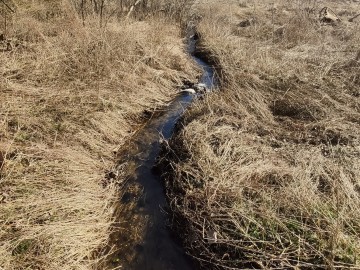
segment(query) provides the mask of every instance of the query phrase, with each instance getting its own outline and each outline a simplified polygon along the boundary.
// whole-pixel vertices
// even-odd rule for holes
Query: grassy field
[[[2,18],[1,31],[5,32],[4,15],[6,11],[6,38],[11,39],[12,49],[8,51],[5,45],[0,48],[0,188],[0,269],[97,269],[96,264],[101,258],[94,258],[94,252],[106,246],[113,222],[113,203],[117,198],[116,185],[105,177],[115,164],[114,154],[135,132],[138,127],[144,120],[143,111],[164,105],[175,93],[174,87],[184,78],[192,79],[193,65],[184,52],[179,25],[166,16],[155,16],[134,11],[129,15],[130,6],[124,6],[131,1],[123,1],[124,9],[115,14],[107,10],[99,28],[100,16],[85,9],[86,13],[78,12],[79,5],[72,5],[81,1],[35,1],[5,1],[17,9],[15,13],[10,12],[0,1]],[[115,171],[118,181],[122,181],[122,171]],[[180,2],[172,6],[174,12]]]
[[[176,155],[171,155],[173,172],[167,179],[168,194],[180,234],[189,252],[197,259],[204,269],[360,269],[360,240],[360,61],[360,20],[347,21],[360,12],[359,1],[229,1],[198,1],[192,10],[198,23],[197,28],[201,42],[200,47],[217,65],[222,83],[220,90],[195,103],[183,118],[183,128],[170,144]],[[319,22],[318,12],[325,6],[329,6],[342,20],[335,24],[323,24]]]
[[[190,254],[196,258],[204,269],[360,269],[360,110],[360,16],[349,22],[360,10],[359,1],[197,0],[188,14],[188,1],[144,1],[132,8],[135,1],[110,1],[102,13],[100,7],[89,6],[94,1],[56,0],[4,0],[17,12],[13,13],[0,0],[0,34],[11,40],[11,48],[3,41],[0,48],[0,269],[96,269],[107,244],[114,224],[114,203],[118,196],[117,183],[122,181],[126,172],[115,169],[115,154],[139,128],[150,110],[165,105],[175,93],[175,87],[185,79],[194,80],[198,73],[185,52],[181,29],[176,20],[195,25],[200,37],[200,49],[217,67],[221,84],[220,89],[196,102],[182,119],[182,128],[172,140],[171,171],[166,180],[167,190],[179,234]],[[328,5],[342,20],[333,24],[319,23],[318,12]]]

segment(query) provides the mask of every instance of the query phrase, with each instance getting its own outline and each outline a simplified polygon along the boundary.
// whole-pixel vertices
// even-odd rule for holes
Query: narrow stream
[[[168,209],[164,188],[159,175],[153,172],[153,168],[161,149],[160,139],[167,140],[171,138],[175,125],[186,109],[191,103],[196,96],[188,93],[180,93],[172,102],[165,112],[149,120],[145,127],[137,133],[135,137],[127,148],[126,159],[131,162],[134,169],[134,173],[128,181],[140,189],[138,197],[130,192],[125,192],[121,202],[123,204],[135,204],[128,213],[120,216],[124,227],[129,231],[139,230],[139,236],[136,243],[131,243],[122,248],[121,252],[119,252],[119,261],[123,258],[129,258],[124,260],[120,269],[141,270],[182,270],[193,269],[191,260],[185,253],[183,249],[170,230],[169,225],[168,217],[166,213]],[[209,90],[216,85],[214,68],[195,55],[196,44],[197,40],[191,36],[188,43],[188,51],[191,56],[204,71],[199,83],[205,84]],[[117,240],[120,242],[133,242],[137,236],[125,236]]]

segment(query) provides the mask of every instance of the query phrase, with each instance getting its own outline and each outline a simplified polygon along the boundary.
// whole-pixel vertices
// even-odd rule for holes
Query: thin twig
[[[11,12],[15,13],[15,10],[10,7],[5,1],[6,0],[1,0],[1,1]]]

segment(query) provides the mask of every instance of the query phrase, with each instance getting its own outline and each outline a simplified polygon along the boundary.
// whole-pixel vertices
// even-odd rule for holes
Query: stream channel
[[[147,123],[134,137],[126,147],[126,152],[121,154],[123,159],[133,167],[133,173],[128,177],[127,184],[121,200],[122,210],[118,213],[121,231],[117,236],[116,242],[120,249],[117,253],[117,259],[121,264],[118,269],[135,270],[186,270],[195,268],[190,257],[185,252],[181,245],[172,232],[169,223],[167,211],[169,211],[163,184],[159,173],[155,173],[153,169],[161,149],[161,140],[169,140],[173,133],[175,125],[186,109],[197,96],[186,92],[181,92],[173,100],[164,112],[152,117]],[[199,83],[205,84],[210,91],[216,86],[215,69],[196,53],[197,35],[192,35],[188,40],[188,53],[203,70]]]

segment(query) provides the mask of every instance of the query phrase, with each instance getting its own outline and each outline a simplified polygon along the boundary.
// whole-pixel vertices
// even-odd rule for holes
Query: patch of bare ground
[[[360,134],[359,63],[360,25],[356,22],[348,22],[349,18],[360,12],[358,3],[354,1],[198,1],[194,11],[198,14],[199,22],[197,29],[202,39],[201,46],[221,65],[223,89],[200,100],[187,112],[183,120],[183,130],[170,142],[173,174],[167,177],[168,194],[181,237],[189,251],[205,269],[358,269],[360,250]],[[318,13],[326,4],[342,21],[333,24],[319,23]]]
[[[173,94],[174,85],[180,83],[182,78],[192,78],[193,65],[184,53],[179,27],[164,16],[143,16],[142,21],[136,21],[130,16],[120,16],[118,20],[106,13],[106,26],[99,27],[99,17],[92,13],[84,19],[69,1],[13,1],[17,7],[16,13],[7,14],[6,38],[18,41],[18,46],[0,52],[0,260],[0,269],[97,269],[98,258],[93,257],[94,251],[106,246],[113,224],[113,206],[117,196],[116,186],[108,178],[116,178],[119,182],[123,181],[124,171],[118,171],[111,177],[105,177],[106,171],[111,169],[114,164],[113,148],[118,149],[133,135],[141,122],[144,109],[155,108],[166,104]]]

